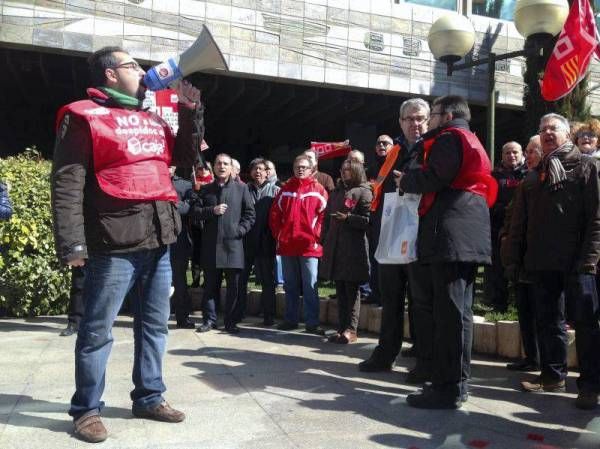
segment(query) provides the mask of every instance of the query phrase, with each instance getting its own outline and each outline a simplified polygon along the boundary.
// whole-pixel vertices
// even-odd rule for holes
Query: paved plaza
[[[133,347],[131,318],[120,316],[114,330],[115,341],[108,369],[103,416],[110,435],[106,442],[92,445],[77,440],[71,435],[72,425],[67,411],[73,388],[73,349],[75,337],[58,337],[66,322],[66,317],[41,317],[30,319],[0,320],[2,347],[0,363],[0,449],[69,448],[92,447],[107,448],[250,449],[309,449],[432,448],[517,449],[600,448],[600,411],[587,412],[574,409],[575,375],[568,377],[568,394],[523,394],[517,388],[521,375],[504,370],[505,361],[474,357],[471,398],[459,411],[424,411],[407,407],[405,396],[416,389],[401,382],[412,360],[402,358],[392,373],[367,374],[358,372],[356,364],[370,354],[376,342],[375,335],[361,335],[358,344],[343,346],[327,343],[324,338],[299,332],[288,333],[263,328],[251,322],[245,323],[241,334],[233,336],[217,331],[201,334],[188,330],[171,329],[164,368],[168,402],[187,413],[186,422],[179,424],[166,424],[135,419],[131,414],[129,397]]]

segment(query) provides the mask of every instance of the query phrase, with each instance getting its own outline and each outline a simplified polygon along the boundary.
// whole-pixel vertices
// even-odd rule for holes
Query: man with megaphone
[[[203,108],[200,102],[200,91],[185,81],[178,83],[179,111],[179,130],[175,137],[165,120],[141,107],[146,88],[142,83],[145,72],[126,51],[118,47],[104,47],[89,58],[93,88],[88,89],[88,99],[69,104],[60,109],[57,118],[57,133],[52,178],[52,201],[57,255],[66,266],[86,266],[84,293],[86,304],[78,333],[75,351],[75,373],[76,391],[72,398],[69,413],[74,418],[75,434],[86,442],[99,442],[107,439],[107,432],[100,418],[107,362],[113,341],[111,329],[126,294],[135,283],[141,289],[130,306],[133,314],[134,348],[132,411],[136,417],[174,423],[185,420],[185,414],[174,409],[163,398],[162,360],[166,344],[170,308],[169,297],[172,276],[168,246],[175,241],[182,227],[176,205],[178,198],[170,177],[169,166],[191,167],[197,158],[204,131]]]

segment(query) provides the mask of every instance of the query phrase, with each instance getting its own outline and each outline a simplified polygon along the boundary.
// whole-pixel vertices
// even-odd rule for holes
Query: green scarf
[[[111,88],[105,87],[100,87],[99,89],[114,100],[120,105],[124,107],[137,108],[141,107],[142,101],[137,98],[130,96]]]

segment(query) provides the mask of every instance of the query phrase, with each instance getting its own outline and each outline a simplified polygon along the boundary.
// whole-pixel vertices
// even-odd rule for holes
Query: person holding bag
[[[372,199],[372,190],[367,181],[363,165],[346,159],[341,167],[341,179],[329,199],[325,213],[324,248],[319,271],[321,277],[335,281],[338,304],[338,313],[339,323],[338,332],[329,338],[330,342],[345,344],[356,342],[360,307],[359,285],[369,280],[369,266],[368,245],[366,233],[369,225],[370,208]]]
[[[381,326],[378,345],[368,359],[359,363],[359,370],[365,372],[390,371],[402,346],[405,300],[409,285],[415,282],[412,267],[419,264],[406,264],[392,263],[388,261],[379,265],[379,285],[383,309]],[[403,136],[396,139],[394,147],[387,152],[385,161],[380,168],[377,178],[373,182],[374,197],[371,208],[371,232],[379,234],[383,229],[383,216],[386,212],[385,195],[398,196],[394,175],[394,171],[405,170],[413,164],[419,152],[421,135],[428,131],[429,104],[421,98],[413,98],[401,103],[399,121]],[[419,335],[428,336],[432,331],[424,323],[419,329]],[[428,373],[420,372],[416,379],[408,378],[413,383],[423,380]],[[431,353],[431,342],[425,345]],[[420,340],[416,335],[416,343]],[[426,317],[427,313],[421,314]]]

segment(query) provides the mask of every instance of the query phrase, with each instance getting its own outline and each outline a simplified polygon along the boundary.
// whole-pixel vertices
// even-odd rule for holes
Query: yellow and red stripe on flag
[[[597,33],[593,12],[588,0],[574,0],[570,10],[569,14],[546,66],[544,76],[541,82],[541,94],[545,101],[555,101],[567,95],[585,75],[592,57],[598,46]]]

